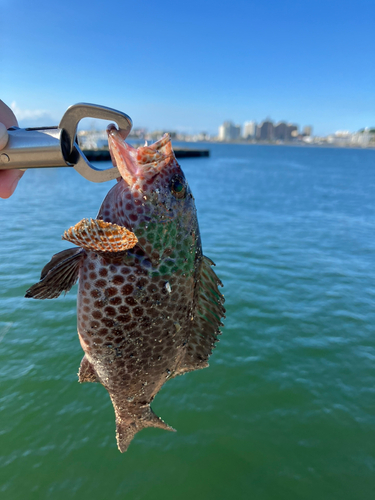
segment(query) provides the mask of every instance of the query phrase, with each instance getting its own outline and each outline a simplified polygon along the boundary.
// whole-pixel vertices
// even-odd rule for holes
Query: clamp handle
[[[0,170],[19,169],[54,167],[67,166],[61,150],[60,142],[61,130],[56,127],[30,128],[25,128],[11,127],[8,131],[8,142],[5,148],[0,151]]]

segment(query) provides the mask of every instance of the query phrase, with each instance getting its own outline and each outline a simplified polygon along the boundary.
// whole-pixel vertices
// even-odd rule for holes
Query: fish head
[[[121,175],[121,180],[116,190],[117,197],[116,203],[119,208],[120,223],[136,234],[139,244],[146,254],[154,256],[153,261],[159,261],[165,258],[170,261],[175,253],[176,247],[195,254],[200,245],[199,232],[194,199],[184,174],[174,155],[169,135],[165,134],[160,140],[151,145],[135,148],[124,141],[120,133],[114,126],[109,126],[108,131],[108,139],[111,156]]]

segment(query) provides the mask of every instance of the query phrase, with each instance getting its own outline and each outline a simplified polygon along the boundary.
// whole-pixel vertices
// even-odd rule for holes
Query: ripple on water
[[[26,290],[39,278],[41,269],[54,253],[71,246],[60,239],[63,231],[85,217],[94,217],[109,185],[90,184],[68,169],[27,172],[14,197],[2,204],[0,279],[1,314],[0,319],[0,473],[4,472],[0,490],[8,498],[146,498],[169,498],[172,490],[178,491],[180,500],[196,498],[229,498],[234,493],[266,500],[276,498],[331,498],[367,500],[374,484],[375,301],[375,241],[372,237],[375,217],[375,186],[374,151],[212,145],[211,158],[183,161],[183,166],[196,200],[205,254],[217,263],[216,271],[225,285],[227,316],[220,340],[210,360],[210,368],[170,380],[152,403],[154,411],[179,431],[175,434],[148,428],[137,436],[125,457],[116,452],[114,415],[107,392],[98,384],[78,384],[76,375],[82,355],[76,332],[76,289],[56,301],[35,301],[22,298]]]

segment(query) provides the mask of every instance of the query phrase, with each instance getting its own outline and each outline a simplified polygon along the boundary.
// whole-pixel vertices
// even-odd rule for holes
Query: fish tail
[[[139,430],[135,424],[135,422],[130,423],[119,420],[121,419],[116,419],[116,436],[118,448],[121,453],[125,452],[127,449],[134,436]]]
[[[148,406],[142,416],[131,422],[128,420],[124,420],[117,416],[116,421],[116,435],[118,448],[122,454],[126,451],[135,434],[144,428],[151,427],[159,428],[170,431],[175,432],[173,428],[168,425],[154,413],[150,407]]]

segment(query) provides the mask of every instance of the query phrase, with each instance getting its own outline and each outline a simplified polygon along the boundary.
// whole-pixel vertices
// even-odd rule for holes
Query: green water
[[[375,494],[375,238],[375,151],[222,145],[213,145],[211,158],[180,160],[196,199],[205,254],[217,263],[216,271],[225,284],[227,318],[221,341],[210,360],[210,368],[168,381],[153,403],[154,412],[179,431],[174,434],[150,428],[138,434],[123,456],[116,450],[114,413],[106,390],[97,384],[78,385],[77,374],[82,352],[76,335],[75,288],[67,295],[56,300],[37,301],[22,298],[26,289],[39,279],[40,270],[53,254],[72,245],[60,239],[63,231],[85,217],[93,217],[110,185],[93,185],[70,170],[28,171],[13,199],[0,202],[1,242],[0,277],[0,500],[35,499],[147,499],[216,500],[222,499],[291,500],[309,499],[371,500]]]

